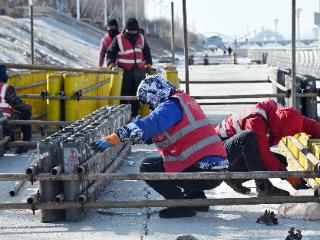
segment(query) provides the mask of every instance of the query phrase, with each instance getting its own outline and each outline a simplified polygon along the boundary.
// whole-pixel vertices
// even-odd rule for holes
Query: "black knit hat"
[[[8,78],[6,71],[6,66],[4,65],[0,65],[0,81],[5,82],[7,82]]]
[[[108,25],[106,26],[111,27],[111,26],[114,27],[118,28],[118,23],[116,19],[114,18],[113,18],[108,21]]]
[[[138,19],[133,18],[129,18],[126,22],[126,24],[125,28],[128,30],[139,31],[140,27],[139,28],[139,24],[137,20]]]

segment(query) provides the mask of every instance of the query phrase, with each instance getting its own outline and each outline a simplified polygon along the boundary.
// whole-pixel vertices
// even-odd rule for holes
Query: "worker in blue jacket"
[[[141,119],[137,118],[134,122],[125,125],[116,130],[113,134],[106,136],[95,142],[94,147],[102,151],[111,146],[120,143],[143,141],[152,138],[158,149],[161,156],[147,158],[142,161],[140,165],[140,172],[190,172],[213,171],[225,171],[228,166],[228,162],[223,144],[216,132],[212,127],[208,119],[194,99],[187,94],[176,90],[172,84],[159,75],[153,75],[144,79],[140,84],[137,91],[137,97],[140,102],[149,105],[152,111],[149,115]],[[206,198],[203,191],[214,188],[220,184],[221,180],[173,180],[159,181],[149,180],[145,182],[166,199],[185,199]],[[197,211],[208,211],[210,206],[201,206],[199,207],[171,207],[160,210],[159,217],[164,218],[190,217],[195,215]]]

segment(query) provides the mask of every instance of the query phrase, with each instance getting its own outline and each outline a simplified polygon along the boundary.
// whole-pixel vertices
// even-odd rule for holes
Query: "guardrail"
[[[237,50],[239,55],[250,57],[254,61],[260,61],[258,62],[269,64],[276,67],[286,69],[291,69],[291,49],[287,48],[239,48]],[[316,47],[313,48],[297,48],[296,51],[297,60],[296,58],[297,73],[300,74],[313,75],[311,76],[320,77],[320,49]]]

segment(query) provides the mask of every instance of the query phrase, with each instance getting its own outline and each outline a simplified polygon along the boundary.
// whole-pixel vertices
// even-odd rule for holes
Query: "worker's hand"
[[[152,65],[150,64],[145,64],[145,68],[147,69],[151,69],[152,67]]]
[[[111,68],[115,67],[115,63],[109,63],[108,66],[109,69],[113,69]]]
[[[156,73],[156,69],[153,69],[151,64],[146,64],[145,67],[145,72],[147,76],[150,75],[155,74]]]
[[[301,178],[292,178],[294,177],[290,178],[292,177],[284,179],[289,182],[294,189],[298,190],[303,189],[307,189],[309,188],[306,184],[305,180]]]
[[[113,133],[113,134],[106,136],[98,140],[94,143],[92,144],[92,148],[101,152],[102,152],[108,148],[116,144],[120,143],[120,140],[117,134]]]

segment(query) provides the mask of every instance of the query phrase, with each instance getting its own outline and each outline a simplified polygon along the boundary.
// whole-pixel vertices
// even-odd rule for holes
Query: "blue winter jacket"
[[[141,119],[136,119],[133,124],[140,128],[143,132],[142,140],[146,140],[152,138],[152,137],[164,132],[171,127],[182,121],[183,116],[183,112],[178,100],[171,98],[160,104],[154,111],[153,111],[147,116]],[[227,168],[228,164],[228,160],[219,156],[208,156],[203,158],[198,162],[197,161],[196,166],[200,168],[205,170],[222,169]]]

